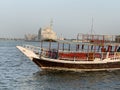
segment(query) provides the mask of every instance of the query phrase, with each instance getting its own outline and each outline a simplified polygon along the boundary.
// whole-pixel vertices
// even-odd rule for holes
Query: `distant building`
[[[60,40],[64,40],[63,36],[62,35],[62,34],[56,39]]]
[[[52,26],[52,24],[50,24],[50,25],[42,29],[40,28],[38,32],[38,40],[44,40],[42,41],[47,40],[45,41],[53,40],[53,41],[57,40],[57,34],[53,31]]]
[[[53,31],[52,27],[52,23],[51,21],[50,25],[42,29],[41,27],[38,31],[38,34],[37,35],[33,34],[26,34],[25,36],[25,40],[28,41],[51,41],[49,40],[53,41],[56,41],[58,39],[62,40],[65,39],[61,37],[59,38],[58,38],[56,33]]]
[[[44,28],[41,32],[41,40],[56,40],[57,39],[57,35],[56,34],[52,29],[51,27],[48,27]]]
[[[25,40],[28,41],[36,41],[37,39],[37,35],[33,34],[26,34],[25,36]]]
[[[115,37],[115,41],[118,43],[120,43],[120,35],[119,35]]]

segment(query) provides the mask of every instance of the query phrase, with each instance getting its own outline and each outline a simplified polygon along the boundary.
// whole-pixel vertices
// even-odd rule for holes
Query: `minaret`
[[[38,40],[41,40],[41,33],[42,29],[40,28],[38,32]]]
[[[53,27],[53,19],[51,19],[50,24],[50,28],[52,31]]]

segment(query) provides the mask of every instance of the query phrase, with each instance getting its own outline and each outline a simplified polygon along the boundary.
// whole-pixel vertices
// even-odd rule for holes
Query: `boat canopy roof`
[[[74,42],[76,41],[66,40],[56,40],[56,42],[60,43],[64,44],[62,43],[67,44],[79,44],[92,45],[96,45],[99,46],[97,45],[102,46],[103,44],[101,43],[97,43],[85,42],[76,42],[78,41]],[[110,42],[106,42],[108,43],[104,43],[104,44],[105,45],[118,46],[120,46],[120,43]]]
[[[80,42],[74,42],[70,40],[55,40],[59,43],[63,43],[68,44],[80,44]]]

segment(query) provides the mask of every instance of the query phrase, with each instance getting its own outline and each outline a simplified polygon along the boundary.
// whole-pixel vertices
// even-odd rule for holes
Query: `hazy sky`
[[[24,37],[24,34],[30,33],[37,34],[38,31],[40,27],[44,27],[48,25],[52,17],[53,21],[53,28],[56,33],[60,36],[61,34],[65,37],[70,38],[76,37],[77,33],[89,33],[91,28],[92,20],[92,16],[93,18],[93,23],[94,29],[93,29],[96,34],[120,34],[120,0],[0,0],[0,37]]]

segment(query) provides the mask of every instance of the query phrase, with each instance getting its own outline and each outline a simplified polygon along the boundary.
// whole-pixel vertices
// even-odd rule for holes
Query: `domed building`
[[[52,30],[52,26],[51,25],[47,27],[46,27],[43,29],[40,28],[39,32],[38,33],[38,39],[44,41],[51,41],[49,40],[54,41],[58,40],[57,39],[57,34]]]

